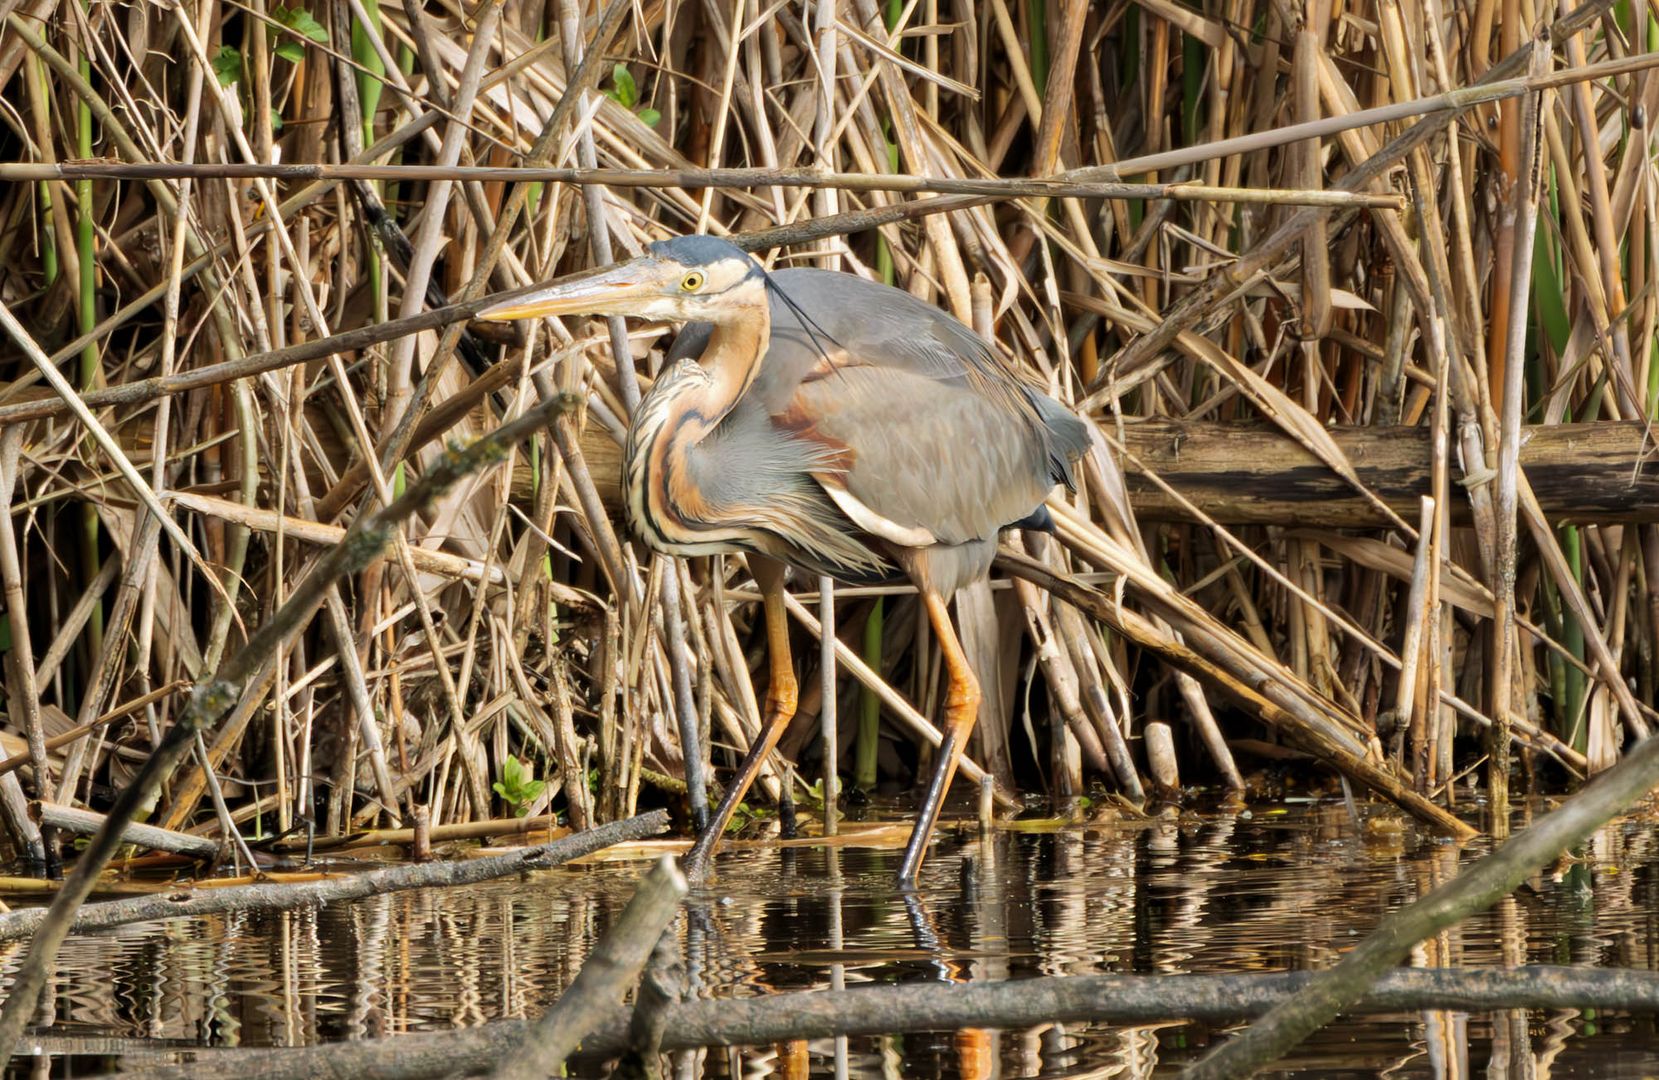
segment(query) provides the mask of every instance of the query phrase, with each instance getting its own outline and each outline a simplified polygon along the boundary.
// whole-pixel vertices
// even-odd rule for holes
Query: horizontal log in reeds
[[[1140,420],[1125,422],[1122,431],[1128,489],[1141,518],[1159,521],[1194,521],[1188,506],[1146,477],[1150,472],[1219,524],[1377,529],[1389,524],[1374,505],[1300,444],[1276,430],[1256,424]],[[1544,515],[1553,523],[1659,523],[1659,464],[1645,423],[1638,421],[1528,426],[1519,457]],[[1328,429],[1364,487],[1401,515],[1413,510],[1431,487],[1431,431],[1422,427],[1345,426]],[[1453,504],[1453,523],[1466,525],[1471,519],[1466,501]]]

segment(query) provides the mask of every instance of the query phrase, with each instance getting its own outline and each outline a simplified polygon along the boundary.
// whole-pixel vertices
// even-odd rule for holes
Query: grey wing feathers
[[[1077,491],[1075,464],[1090,447],[1091,440],[1088,426],[1072,412],[1047,395],[1029,390],[1028,395],[1042,422],[1052,481],[1063,484],[1071,491]]]
[[[1056,401],[1007,372],[984,339],[946,313],[903,292],[849,275],[812,270],[788,270],[772,275],[776,288],[787,293],[794,305],[774,299],[771,347],[755,388],[775,417],[803,411],[814,419],[814,434],[849,446],[851,462],[841,481],[860,502],[901,526],[925,528],[944,544],[987,538],[1033,513],[1056,482],[1075,486],[1073,463],[1088,445],[1088,427]]]

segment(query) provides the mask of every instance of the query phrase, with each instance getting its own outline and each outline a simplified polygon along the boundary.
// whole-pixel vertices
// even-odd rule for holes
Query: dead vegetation
[[[1473,781],[1504,799],[1514,741],[1527,779],[1556,786],[1608,766],[1652,723],[1659,619],[1659,529],[1646,513],[1545,516],[1521,469],[1523,425],[1574,425],[1626,454],[1601,473],[1645,478],[1646,419],[1659,383],[1649,56],[1655,18],[1637,5],[1584,4],[1556,24],[1523,0],[1358,4],[1053,0],[814,4],[358,2],[153,5],[0,0],[0,301],[8,315],[0,388],[0,567],[10,638],[1,805],[20,852],[49,859],[25,800],[104,809],[185,709],[183,693],[241,647],[357,518],[392,499],[447,451],[563,389],[587,406],[410,519],[386,558],[332,589],[312,625],[276,650],[166,788],[151,825],[214,836],[456,823],[555,811],[577,828],[684,798],[683,731],[713,738],[716,770],[756,732],[757,596],[740,558],[653,558],[614,522],[618,439],[668,340],[661,326],[544,323],[520,340],[461,319],[477,298],[637,253],[646,241],[695,230],[731,236],[772,266],[805,259],[890,281],[948,309],[1097,424],[1083,491],[1055,502],[1056,534],[1012,537],[1007,581],[964,590],[955,603],[987,695],[966,774],[1074,806],[1091,782],[1138,802],[1195,781],[1238,790],[1264,757],[1306,753],[1448,833]],[[834,679],[803,671],[803,704],[782,755],[808,775],[766,792],[820,800],[827,744],[845,786],[903,785],[924,770],[940,668],[911,594],[898,589],[840,590],[834,609]],[[1197,444],[1220,422],[1254,421],[1273,434],[1250,443],[1339,489],[1351,515],[1337,522],[1211,513],[1129,449],[1138,417],[1170,422]],[[1410,482],[1382,492],[1329,428],[1404,426],[1424,433]],[[801,640],[820,634],[818,582],[796,582]],[[1167,522],[1136,521],[1124,473],[1158,494]]]

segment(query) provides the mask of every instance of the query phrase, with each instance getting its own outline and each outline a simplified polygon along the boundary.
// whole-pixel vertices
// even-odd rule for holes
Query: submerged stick
[[[1311,982],[1311,974],[1300,973],[1150,976],[1058,976],[964,984],[929,983],[860,987],[852,990],[791,992],[741,1000],[711,999],[668,1006],[661,1050],[670,1051],[725,1045],[767,1045],[788,1040],[982,1028],[1016,1029],[1055,1023],[1139,1024],[1186,1019],[1222,1022],[1261,1013]],[[1505,969],[1403,969],[1390,972],[1346,1012],[1362,1014],[1444,1009],[1475,1011],[1515,1008],[1561,1010],[1583,1008],[1659,1012],[1659,973],[1540,966]],[[523,1021],[502,1021],[459,1032],[409,1034],[383,1039],[286,1050],[206,1050],[198,1063],[124,1072],[130,1080],[186,1080],[199,1074],[203,1063],[234,1070],[238,1080],[305,1080],[329,1077],[396,1080],[443,1076],[485,1068],[504,1044],[524,1031]],[[612,1057],[628,1047],[630,1010],[612,1007],[608,1020],[583,1042],[583,1053]]]
[[[689,886],[674,857],[664,855],[641,882],[622,915],[589,956],[574,980],[552,1009],[505,1054],[492,1075],[497,1080],[540,1080],[544,1076],[561,1074],[564,1062],[614,1008],[635,982],[673,918]]]

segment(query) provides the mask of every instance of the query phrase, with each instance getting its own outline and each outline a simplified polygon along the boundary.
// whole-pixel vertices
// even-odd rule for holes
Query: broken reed
[[[154,824],[267,834],[314,822],[330,837],[425,810],[434,825],[556,810],[580,825],[680,797],[682,730],[710,731],[721,764],[756,731],[754,595],[740,559],[662,561],[631,542],[614,521],[618,435],[665,342],[652,328],[537,325],[523,338],[485,339],[454,320],[490,291],[522,287],[696,228],[729,235],[775,265],[804,260],[891,279],[994,335],[1004,356],[1098,421],[1103,439],[1054,536],[1012,540],[1038,567],[1125,579],[1125,612],[1095,604],[1088,619],[1036,588],[972,590],[958,600],[987,699],[969,774],[1069,798],[1097,782],[1135,796],[1196,781],[1239,787],[1266,762],[1312,755],[1436,821],[1512,736],[1529,779],[1552,786],[1610,765],[1649,723],[1659,631],[1659,527],[1634,521],[1560,522],[1528,498],[1515,427],[1643,420],[1659,390],[1649,122],[1655,89],[1640,48],[1657,30],[1641,9],[1582,5],[1537,46],[1518,0],[1495,0],[1472,13],[1414,0],[1349,8],[1238,0],[1175,8],[1023,0],[823,8],[555,3],[153,7],[16,4],[0,30],[0,89],[9,103],[0,191],[0,298],[57,362],[82,365],[50,395],[17,347],[0,350],[0,491],[10,492],[0,562],[12,640],[6,756],[29,764],[0,777],[0,806],[22,850],[45,856],[25,798],[102,805],[179,717],[185,698],[154,690],[204,678],[280,605],[341,529],[424,473],[438,454],[558,389],[585,392],[587,410],[412,521],[397,555],[354,576],[205,741],[161,803]],[[815,715],[836,708],[842,776],[904,782],[927,755],[939,664],[905,591],[840,590],[835,678],[803,672],[802,720],[783,744],[790,784],[822,773]],[[1254,420],[1372,516],[1360,527],[1230,516],[1227,505],[1188,500],[1117,442],[1130,417],[1158,418],[1200,441],[1216,422]],[[1431,514],[1371,486],[1329,427],[1424,429]],[[177,537],[145,527],[128,469],[167,497]],[[1120,494],[1126,468],[1172,520],[1139,520]],[[113,438],[102,446],[66,414],[78,396]],[[1526,147],[1536,147],[1536,200],[1524,194]]]

